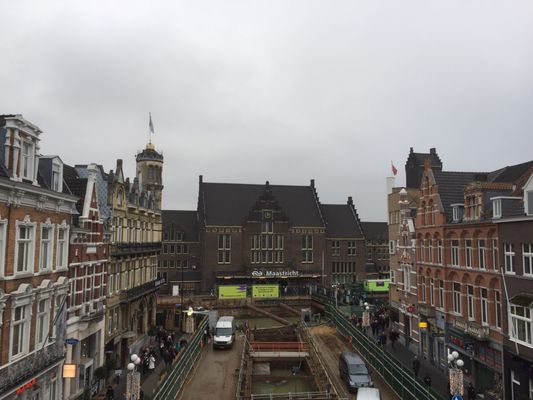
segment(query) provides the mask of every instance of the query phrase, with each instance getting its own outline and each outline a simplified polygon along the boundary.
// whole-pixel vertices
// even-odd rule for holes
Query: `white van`
[[[359,400],[379,400],[381,399],[379,389],[375,388],[372,388],[362,387],[358,389],[356,399]]]
[[[235,338],[235,333],[236,329],[235,324],[235,320],[233,316],[223,316],[218,319],[215,327],[213,339],[213,349],[228,347],[232,348]]]

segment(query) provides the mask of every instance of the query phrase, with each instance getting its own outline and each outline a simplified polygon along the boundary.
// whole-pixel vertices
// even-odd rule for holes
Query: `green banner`
[[[253,298],[277,298],[280,296],[279,291],[279,285],[253,285],[252,288],[252,294]]]
[[[247,285],[223,285],[218,287],[218,299],[242,299],[246,298],[247,292]]]

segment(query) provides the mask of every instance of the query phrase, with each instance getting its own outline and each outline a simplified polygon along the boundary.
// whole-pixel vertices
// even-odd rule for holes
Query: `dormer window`
[[[52,177],[51,186],[52,190],[59,192],[62,192],[63,188],[62,189],[63,177],[63,171],[62,164],[56,159],[55,159],[52,164]]]
[[[452,209],[452,214],[453,222],[460,222],[462,219],[464,211],[464,205],[462,204],[453,204],[451,205]]]
[[[493,218],[501,218],[502,216],[502,200],[499,198],[493,200]]]
[[[525,193],[526,202],[525,207],[527,216],[528,215],[533,215],[533,190],[530,190]]]
[[[29,140],[23,139],[22,143],[21,175],[23,179],[34,181],[34,162],[35,148],[34,143]]]

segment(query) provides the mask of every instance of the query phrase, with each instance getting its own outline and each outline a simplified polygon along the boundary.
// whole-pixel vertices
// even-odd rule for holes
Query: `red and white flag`
[[[392,172],[394,176],[396,176],[398,171],[397,169],[392,162],[391,160],[391,162]]]

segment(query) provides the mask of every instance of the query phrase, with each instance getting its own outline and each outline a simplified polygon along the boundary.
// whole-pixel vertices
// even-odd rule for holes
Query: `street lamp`
[[[130,358],[132,362],[128,363],[127,367],[128,371],[126,389],[126,400],[140,400],[140,373],[136,371],[136,367],[140,364],[141,358],[135,354],[132,354]]]
[[[457,395],[463,396],[464,392],[463,377],[463,372],[461,369],[464,365],[464,361],[459,358],[459,353],[456,351],[452,351],[454,352],[449,353],[447,359],[448,359],[449,373],[449,378],[450,394],[454,396]]]

